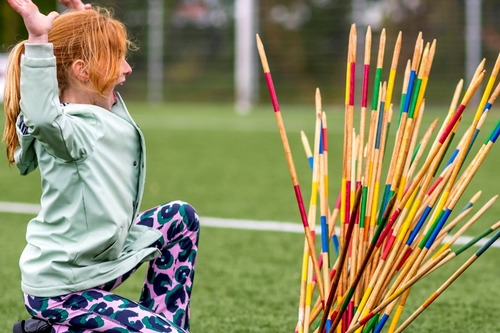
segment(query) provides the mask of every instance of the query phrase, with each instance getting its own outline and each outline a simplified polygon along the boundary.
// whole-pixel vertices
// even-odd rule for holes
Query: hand
[[[80,0],[58,0],[59,3],[67,7],[68,9],[73,10],[80,10],[91,9],[91,4],[85,4]]]
[[[53,20],[59,15],[58,13],[53,11],[47,15],[41,14],[37,6],[30,0],[7,0],[11,7],[22,16],[29,35],[28,43],[48,43],[48,33],[51,29]]]

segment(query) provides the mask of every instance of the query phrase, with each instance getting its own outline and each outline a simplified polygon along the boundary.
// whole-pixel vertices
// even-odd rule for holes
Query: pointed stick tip
[[[434,54],[436,49],[437,40],[435,39],[434,39],[431,44],[430,49],[430,53]]]
[[[366,33],[365,38],[365,42],[366,44],[370,43],[371,45],[372,33],[371,26],[369,25],[368,24]]]
[[[431,125],[432,126],[436,126],[439,120],[439,118],[435,118]]]
[[[269,65],[267,59],[262,41],[261,40],[259,34],[256,34],[256,39],[257,47],[259,55],[263,69],[264,73],[269,73],[270,71]]]
[[[496,60],[494,67],[493,73],[496,73],[497,66],[500,66],[500,51],[499,53]]]
[[[258,33],[256,33],[256,41],[258,45],[261,44],[262,44],[261,38],[260,37]]]
[[[352,24],[351,25],[349,35],[349,40],[350,42],[354,39],[356,38],[357,32],[356,24],[354,23]]]
[[[322,104],[321,98],[321,94],[319,88],[316,88],[315,100],[316,112],[318,117],[321,117],[320,112],[321,114],[322,108],[321,104]]]
[[[402,40],[402,33],[403,32],[399,31],[396,41],[396,45],[400,48],[401,48]]]

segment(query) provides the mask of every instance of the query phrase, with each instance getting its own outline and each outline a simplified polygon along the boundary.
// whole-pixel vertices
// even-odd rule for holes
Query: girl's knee
[[[162,247],[172,242],[177,242],[184,238],[190,238],[195,244],[197,242],[200,226],[199,217],[194,207],[185,201],[177,200],[175,201],[168,202],[149,210],[140,215],[137,223],[143,225],[158,229],[163,233],[164,237],[154,246]]]
[[[188,203],[187,202],[179,201],[180,206],[182,207],[178,210],[180,211],[182,216],[183,216],[183,221],[189,231],[196,232],[198,232],[200,226],[199,217],[194,207]]]
[[[194,207],[185,201],[177,200],[164,205],[163,212],[165,217],[168,215],[171,220],[170,224],[166,231],[167,233],[166,237],[171,240],[178,239],[178,236],[190,237],[193,240],[198,238],[200,227],[199,217]]]

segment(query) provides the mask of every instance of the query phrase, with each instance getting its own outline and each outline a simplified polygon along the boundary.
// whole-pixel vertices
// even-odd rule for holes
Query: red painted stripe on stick
[[[351,186],[351,182],[352,181],[348,180],[346,182],[346,187],[345,210],[345,214],[346,218],[345,222],[346,224],[351,220],[348,218],[350,215],[350,196]]]
[[[375,314],[372,312],[369,313],[359,321],[359,324],[362,326],[368,322]]]
[[[410,248],[407,248],[403,257],[397,267],[396,270],[399,271],[405,263],[407,259],[408,259],[412,252],[412,248],[408,247]]]
[[[381,259],[386,260],[392,248],[395,238],[395,236],[391,233],[388,238],[387,242],[386,242],[383,254],[381,257]]]
[[[267,73],[264,73],[267,85],[270,95],[274,111],[275,112],[280,112],[277,96],[275,91],[273,82],[272,77],[270,72],[265,72]]]
[[[377,241],[376,246],[378,248],[381,246],[388,234],[390,230],[391,230],[394,223],[397,219],[398,218],[400,213],[401,213],[401,209],[397,208],[394,212],[393,214],[390,218],[387,224],[384,228]]]
[[[323,151],[328,151],[328,142],[327,138],[328,136],[327,132],[327,128],[322,128],[322,132],[323,138],[322,136],[323,144]]]
[[[448,124],[442,135],[439,140],[439,143],[443,144],[446,139],[460,118],[466,106],[462,104],[458,107],[457,111],[453,117]]]
[[[350,65],[350,85],[349,104],[350,106],[354,106],[354,99],[355,81],[355,68],[356,64],[355,62],[351,62]]]
[[[303,226],[308,228],[309,226],[308,220],[307,219],[307,215],[305,209],[304,203],[302,197],[300,187],[299,185],[294,184],[294,190],[298,204],[299,204],[299,209],[303,225]]]
[[[370,66],[369,64],[365,64],[364,67],[364,76],[365,80],[363,81],[362,94],[362,101],[361,106],[363,107],[367,107],[368,87],[369,74]]]
[[[341,205],[341,195],[339,192],[339,195],[338,195],[336,203],[334,208],[339,209],[340,209]]]
[[[436,188],[441,182],[444,179],[442,178],[444,177],[440,176],[427,192],[427,195],[431,195]]]

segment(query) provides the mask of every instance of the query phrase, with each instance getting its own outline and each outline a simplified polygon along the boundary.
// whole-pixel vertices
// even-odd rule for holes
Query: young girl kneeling
[[[16,165],[23,176],[39,168],[42,190],[40,213],[27,225],[27,244],[21,256],[20,263],[25,304],[31,316],[48,322],[56,332],[189,332],[189,305],[193,281],[199,233],[198,215],[191,205],[181,201],[170,202],[138,214],[145,181],[145,149],[143,136],[114,87],[123,84],[132,71],[125,58],[129,43],[124,25],[112,17],[109,11],[84,5],[78,0],[59,0],[73,10],[60,14],[42,15],[32,0],[7,0],[23,18],[30,37],[14,47],[10,55],[5,100],[6,121],[4,134],[9,162]],[[132,274],[144,262],[149,262],[147,275],[138,303],[111,292]],[[20,329],[28,332],[31,322],[23,322]]]

